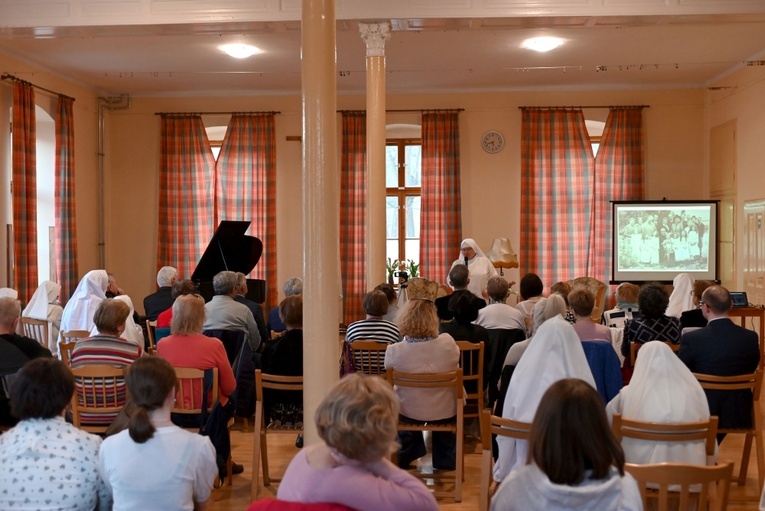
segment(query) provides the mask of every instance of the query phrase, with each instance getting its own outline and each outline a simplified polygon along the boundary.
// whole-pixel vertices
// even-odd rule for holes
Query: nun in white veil
[[[682,312],[697,308],[693,302],[693,290],[695,282],[694,277],[687,273],[679,273],[673,280],[673,290],[670,296],[668,305],[665,314],[667,316],[679,318],[681,317]]]
[[[89,332],[94,328],[93,317],[99,305],[106,297],[105,293],[109,283],[109,278],[106,270],[92,270],[83,277],[70,299],[64,308],[61,323],[61,332],[73,330],[85,330]]]
[[[704,391],[691,372],[666,343],[659,341],[650,341],[641,347],[630,384],[622,389],[619,394],[608,403],[606,411],[610,421],[614,413],[620,413],[624,418],[656,423],[671,423],[694,422],[708,420],[710,416],[708,404]],[[626,462],[636,464],[651,464],[667,462],[706,465],[707,461],[704,441],[666,442],[658,442],[623,437],[621,444],[624,450]]]
[[[460,248],[460,257],[454,261],[450,269],[459,264],[467,264],[469,272],[469,282],[467,288],[470,292],[480,298],[485,299],[484,293],[489,279],[498,275],[492,263],[474,240],[470,238],[467,238],[462,241]]]
[[[17,299],[18,297],[18,291],[15,290],[11,288],[3,287],[4,288],[0,288],[0,298],[8,298]]]
[[[61,288],[60,284],[50,281],[44,281],[37,289],[31,298],[29,303],[22,312],[22,317],[26,317],[48,322],[48,348],[55,357],[58,352],[57,340],[62,319],[63,309],[58,303],[58,299]]]
[[[518,363],[511,380],[505,400],[502,417],[528,423],[532,422],[542,396],[553,383],[564,378],[580,378],[596,389],[596,385],[579,338],[571,325],[561,315],[556,315],[542,324],[535,333],[533,339]],[[495,481],[500,482],[512,471],[527,465],[528,441],[498,436],[497,440],[499,452],[493,475]]]

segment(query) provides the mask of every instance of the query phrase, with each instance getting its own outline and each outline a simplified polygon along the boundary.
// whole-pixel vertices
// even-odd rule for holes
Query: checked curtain
[[[55,184],[55,197],[54,201],[56,233],[55,241],[56,253],[56,266],[58,282],[61,286],[60,295],[60,301],[62,305],[66,303],[78,284],[77,249],[77,235],[75,219],[75,193],[74,172],[75,168],[73,99],[65,96],[59,96],[57,113],[55,121],[56,131]]]
[[[217,219],[214,225],[223,220],[251,220],[249,233],[257,236],[264,243],[263,257],[251,273],[254,278],[264,279],[267,284],[267,297],[276,304],[277,289],[276,282],[276,175],[274,113],[257,114],[235,114],[231,117],[216,165],[215,207]]]

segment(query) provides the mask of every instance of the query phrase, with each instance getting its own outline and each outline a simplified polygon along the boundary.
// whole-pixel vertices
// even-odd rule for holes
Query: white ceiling
[[[385,48],[388,93],[424,93],[452,91],[551,90],[690,87],[705,87],[748,62],[765,59],[765,1],[751,2],[697,2],[703,9],[665,14],[655,1],[643,0],[645,14],[617,15],[602,5],[620,4],[618,0],[605,0],[599,9],[590,7],[589,13],[608,15],[564,16],[537,15],[480,17],[389,17],[393,30]],[[76,81],[106,96],[125,92],[135,96],[193,96],[247,94],[294,94],[300,92],[300,22],[292,1],[289,19],[199,22],[148,24],[133,20],[123,25],[73,14],[57,22],[6,9],[17,0],[1,0],[0,9],[0,52]],[[338,93],[365,93],[365,45],[359,34],[357,20],[337,18],[337,79]],[[566,40],[565,46],[543,55],[519,47],[524,38],[549,34]],[[231,42],[246,42],[260,47],[264,53],[239,61],[222,54],[216,46]],[[34,82],[34,77],[20,69],[0,70]],[[362,0],[347,0],[351,14],[359,10]],[[708,6],[737,5],[736,13],[721,7],[716,14]],[[415,12],[413,6],[436,1],[411,0],[408,11]],[[460,12],[487,14],[486,3],[483,9],[468,9]],[[143,21],[165,19],[147,15]],[[39,0],[24,0],[33,4],[45,4]],[[224,16],[228,20],[250,17]],[[451,5],[471,2],[452,0]]]

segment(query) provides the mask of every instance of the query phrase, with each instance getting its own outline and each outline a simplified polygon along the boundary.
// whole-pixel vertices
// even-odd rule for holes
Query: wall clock
[[[483,136],[481,142],[482,148],[487,152],[491,154],[497,153],[503,149],[505,141],[503,136],[500,132],[491,130],[493,131],[487,131]]]

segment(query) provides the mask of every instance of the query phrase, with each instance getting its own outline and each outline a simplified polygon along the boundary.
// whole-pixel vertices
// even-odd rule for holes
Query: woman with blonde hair
[[[277,495],[280,500],[305,503],[333,503],[345,505],[358,511],[438,511],[438,505],[429,490],[415,477],[396,467],[389,460],[390,453],[395,449],[399,403],[391,388],[382,378],[354,373],[343,378],[332,387],[316,411],[315,418],[318,433],[323,442],[311,445],[300,451],[291,462],[279,487]]]
[[[166,360],[158,357],[144,357],[132,365],[127,377],[127,386],[136,409],[131,418],[128,429],[106,439],[99,452],[99,469],[101,477],[111,490],[114,500],[114,510],[145,509],[188,510],[201,509],[209,497],[217,471],[214,449],[208,437],[185,431],[172,423],[170,416],[176,400],[177,381],[174,369]]]

